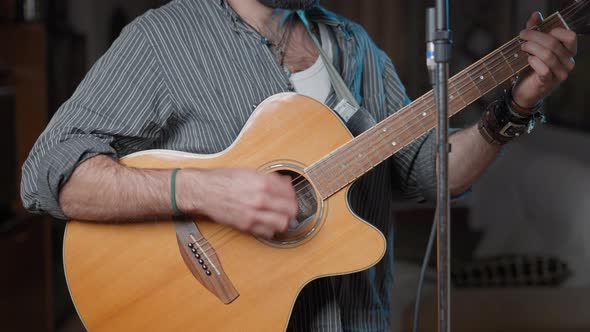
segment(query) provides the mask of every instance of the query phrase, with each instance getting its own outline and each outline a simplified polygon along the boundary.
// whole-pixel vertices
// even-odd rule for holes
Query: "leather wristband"
[[[514,114],[509,108],[506,100],[498,100],[489,105],[479,122],[478,125],[479,132],[486,141],[491,144],[503,145],[527,132],[531,121],[533,121],[533,116],[528,116],[524,117],[518,114]]]
[[[543,104],[543,100],[539,101],[533,108],[525,108],[517,104],[513,99],[512,92],[518,81],[518,76],[513,80],[511,88],[504,91],[504,99],[496,101],[489,105],[478,124],[478,129],[482,136],[488,143],[502,145],[507,143],[513,139],[526,133],[530,133],[534,127],[538,119],[545,123],[545,118],[543,114],[540,110]]]

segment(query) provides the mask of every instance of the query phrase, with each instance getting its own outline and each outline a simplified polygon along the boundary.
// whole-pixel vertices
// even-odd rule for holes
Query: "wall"
[[[156,6],[163,1],[155,0],[129,0],[125,1],[115,0],[69,0],[69,6],[70,10],[69,17],[70,22],[74,30],[85,35],[87,39],[87,65],[90,66],[99,58],[110,45],[109,34],[109,28],[112,11],[117,7],[124,9],[127,14],[132,18],[140,15],[150,8]]]

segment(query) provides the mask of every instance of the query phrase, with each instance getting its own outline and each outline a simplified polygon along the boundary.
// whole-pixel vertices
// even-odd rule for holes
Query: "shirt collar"
[[[310,9],[305,12],[311,22],[320,23],[333,26],[341,26],[346,23],[344,19],[338,15],[324,8],[324,7],[320,5]],[[223,8],[230,16],[234,20],[239,19],[239,16],[229,5],[226,0],[214,0],[217,4]]]

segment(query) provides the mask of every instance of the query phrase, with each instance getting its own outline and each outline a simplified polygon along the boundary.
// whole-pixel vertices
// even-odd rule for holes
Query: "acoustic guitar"
[[[69,291],[85,327],[91,331],[282,331],[286,329],[296,297],[305,285],[317,278],[347,274],[370,268],[383,257],[385,249],[385,239],[379,231],[355,215],[348,204],[347,195],[351,184],[362,175],[436,126],[435,100],[431,91],[355,138],[332,110],[312,99],[292,93],[283,93],[270,97],[258,106],[234,143],[220,154],[200,155],[173,151],[155,150],[136,153],[121,159],[122,164],[132,167],[153,169],[243,167],[292,175],[300,209],[298,217],[290,223],[288,232],[272,240],[264,240],[215,223],[205,218],[193,220],[170,220],[112,225],[70,221],[67,226],[64,242],[64,262]],[[450,115],[453,115],[527,67],[527,55],[520,50],[521,39],[515,38],[453,77],[449,84]],[[557,26],[580,32],[589,31],[590,0],[579,0],[546,19],[537,29],[548,32]]]

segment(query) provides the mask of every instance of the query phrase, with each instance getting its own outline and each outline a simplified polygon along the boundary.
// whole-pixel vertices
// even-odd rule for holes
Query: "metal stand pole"
[[[431,75],[436,81],[434,90],[437,103],[438,113],[437,139],[438,145],[438,190],[437,213],[437,276],[438,332],[451,332],[450,319],[451,315],[450,296],[450,196],[448,180],[448,155],[450,148],[448,141],[448,90],[449,66],[452,50],[452,34],[449,28],[448,5],[448,0],[436,0],[436,28],[431,34],[434,45],[434,58],[436,65],[435,71],[431,70]],[[428,21],[432,22],[432,10],[429,10],[430,17]]]

